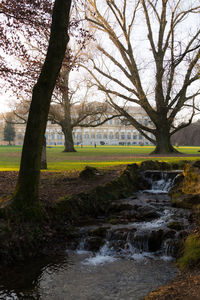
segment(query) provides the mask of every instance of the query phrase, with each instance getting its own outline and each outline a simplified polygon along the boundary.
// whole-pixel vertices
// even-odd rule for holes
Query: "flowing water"
[[[101,224],[77,229],[79,233],[77,240],[73,242],[73,246],[62,256],[48,257],[44,259],[39,259],[22,266],[18,266],[0,275],[0,299],[10,300],[15,299],[68,300],[135,300],[143,299],[150,291],[174,278],[178,271],[175,267],[173,261],[176,248],[180,240],[190,229],[190,211],[172,208],[166,191],[172,183],[175,175],[155,174],[156,172],[143,174],[149,184],[149,189],[137,193],[131,197],[115,202],[107,215],[118,218],[116,224],[107,223],[108,217],[102,217]],[[177,228],[173,229],[168,225],[175,222]]]

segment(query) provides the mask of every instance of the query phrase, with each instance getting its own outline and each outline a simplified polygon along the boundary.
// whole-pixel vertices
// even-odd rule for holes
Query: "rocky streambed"
[[[46,260],[42,259],[16,269],[6,270],[6,276],[1,276],[0,293],[0,299],[29,299],[96,300],[100,299],[117,300],[140,300],[152,290],[174,278],[178,271],[173,263],[181,239],[188,234],[192,227],[190,210],[171,207],[170,199],[167,192],[177,174],[173,172],[148,171],[143,174],[143,183],[144,189],[134,193],[129,197],[111,202],[103,215],[98,215],[91,226],[76,227],[71,243],[68,243],[65,253],[60,257],[54,256]]]

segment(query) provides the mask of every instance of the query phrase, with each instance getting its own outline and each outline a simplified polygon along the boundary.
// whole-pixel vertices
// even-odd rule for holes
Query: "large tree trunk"
[[[41,162],[41,169],[47,169],[47,163],[46,148],[46,137],[44,136],[42,151]]]
[[[156,145],[155,150],[150,154],[166,154],[179,153],[172,145],[170,139],[170,126],[166,125],[163,124],[165,123],[161,121],[161,125],[157,128],[156,133]]]
[[[74,144],[72,132],[72,128],[71,127],[69,128],[63,129],[64,137],[65,138],[64,147],[65,147],[63,152],[76,152],[75,147],[74,149]]]
[[[66,66],[63,72],[63,82],[64,86],[62,98],[62,103],[64,111],[64,118],[61,122],[61,125],[65,140],[64,146],[65,146],[63,153],[64,152],[76,152],[75,147],[74,149],[74,144],[72,132],[73,126],[72,128],[71,117],[71,100],[69,96],[69,75],[71,70],[69,66],[67,68]]]
[[[39,189],[40,173],[42,149],[50,103],[51,98],[58,74],[60,70],[65,53],[68,40],[69,39],[67,34],[69,18],[69,13],[71,4],[71,0],[55,0],[52,19],[51,32],[48,50],[46,57],[39,79],[33,89],[32,99],[27,124],[25,136],[22,153],[19,175],[13,199],[13,207],[17,210],[23,213],[24,217],[33,217],[37,218],[41,216],[43,212],[39,200]]]

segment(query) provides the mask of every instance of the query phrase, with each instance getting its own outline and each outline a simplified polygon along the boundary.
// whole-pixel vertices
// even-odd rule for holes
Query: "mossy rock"
[[[148,161],[143,161],[140,166],[141,170],[171,170],[171,165],[169,163],[156,161],[150,160],[146,160]]]
[[[171,165],[168,163],[164,162],[160,162],[160,170],[171,170]]]
[[[119,220],[117,218],[113,218],[108,220],[109,223],[114,225],[119,223]]]
[[[192,164],[192,166],[200,169],[200,160],[198,160],[196,161]]]
[[[198,166],[200,166],[200,161],[196,161],[195,163],[189,164],[185,164],[182,175],[180,175],[176,178],[174,187],[170,190],[168,194],[170,195],[172,204],[173,206],[185,208],[191,208],[195,206],[196,205],[200,204],[200,170]]]
[[[192,208],[196,205],[200,204],[200,195],[186,194],[180,193],[182,192],[178,192],[175,194],[173,194],[173,196],[171,200],[172,206],[182,208]]]
[[[185,227],[183,225],[176,221],[174,221],[170,222],[168,225],[167,223],[167,227],[173,230],[179,231],[183,229]]]
[[[93,230],[89,231],[89,235],[92,236],[94,236],[105,237],[107,233],[107,230],[110,228],[108,227],[99,227]]]
[[[181,269],[188,269],[195,266],[199,265],[200,261],[200,239],[198,235],[196,234],[192,234],[188,236],[185,242],[184,252],[182,257],[178,259],[178,265],[179,265]]]
[[[87,166],[80,172],[79,177],[83,179],[94,178],[96,176],[102,175],[101,174],[96,168],[89,166]]]
[[[171,163],[171,169],[174,170],[179,170],[180,169],[180,165],[177,163]]]
[[[158,161],[148,160],[147,161],[143,161],[140,166],[140,169],[143,170],[159,170],[160,168],[159,162]]]
[[[85,249],[90,250],[88,251],[93,251],[97,252],[103,245],[104,243],[104,239],[100,236],[91,236],[87,241],[85,245]]]

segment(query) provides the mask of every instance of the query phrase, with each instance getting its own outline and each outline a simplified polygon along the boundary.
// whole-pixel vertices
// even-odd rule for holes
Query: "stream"
[[[0,299],[9,300],[27,299],[56,300],[141,300],[152,290],[174,278],[178,271],[174,264],[176,250],[180,241],[192,228],[190,211],[171,207],[167,192],[173,184],[173,180],[179,172],[168,172],[146,171],[143,175],[147,185],[147,189],[136,193],[130,197],[113,202],[108,211],[106,216],[100,216],[96,225],[77,228],[77,238],[73,240],[70,246],[63,255],[43,258],[28,262],[24,265],[19,265],[10,269],[6,269],[5,273],[0,275]]]

